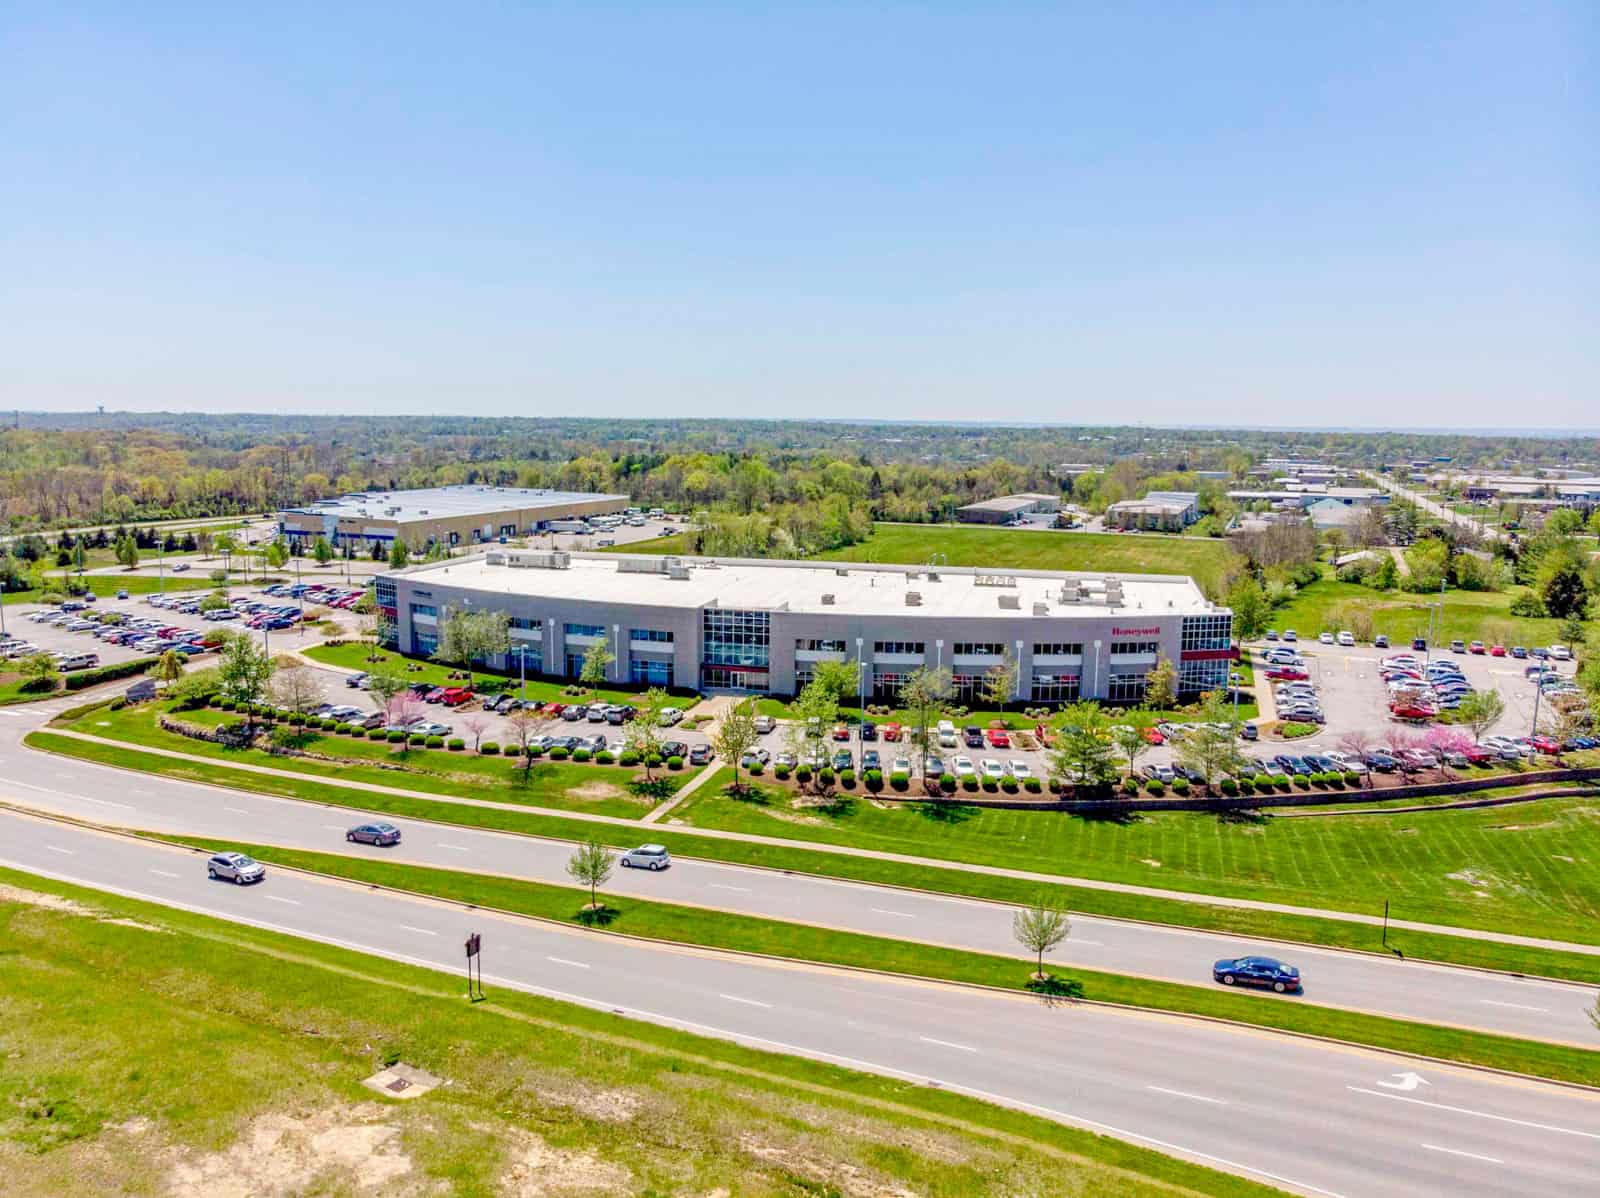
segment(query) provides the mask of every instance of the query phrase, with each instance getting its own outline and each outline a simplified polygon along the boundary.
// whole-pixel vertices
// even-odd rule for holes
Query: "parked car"
[[[754,726],[757,733],[764,735],[773,731],[777,727],[776,719],[770,715],[758,714],[754,721]]]
[[[670,866],[670,856],[666,847],[658,844],[647,844],[623,853],[619,861],[624,868],[641,868],[657,872]]]
[[[959,777],[975,777],[977,771],[971,758],[964,755],[958,755],[953,759],[954,773]]]
[[[1347,647],[1354,646],[1356,642],[1352,633],[1348,631],[1340,631],[1337,635],[1337,642],[1340,646]]]
[[[695,745],[691,748],[687,759],[690,765],[697,766],[704,766],[710,763],[712,751],[709,745],[702,743]],[[784,755],[780,754],[779,759],[781,763]],[[792,761],[787,764],[793,765]]]
[[[984,778],[994,780],[998,780],[1004,776],[1006,772],[1004,765],[999,761],[993,758],[984,758],[981,762],[981,771]]]
[[[979,726],[966,726],[963,731],[963,739],[966,747],[980,749],[984,747],[983,731]]]
[[[401,842],[401,833],[398,828],[386,821],[355,826],[347,831],[346,838],[348,842],[369,844],[379,846],[392,846]]]
[[[1326,645],[1334,645],[1334,638],[1332,632],[1324,631],[1319,634],[1319,643]]]
[[[987,733],[987,739],[990,746],[996,748],[1009,748],[1011,743],[1007,729],[991,727]]]
[[[208,877],[214,880],[228,880],[240,885],[258,882],[265,878],[265,866],[243,853],[229,851],[213,855],[208,861],[207,866]]]
[[[1390,640],[1386,634],[1376,634],[1373,643],[1375,648],[1386,648],[1390,647]]]
[[[1225,985],[1243,985],[1269,988],[1278,993],[1302,991],[1301,977],[1298,969],[1271,958],[1250,956],[1216,961],[1213,967],[1214,980]]]

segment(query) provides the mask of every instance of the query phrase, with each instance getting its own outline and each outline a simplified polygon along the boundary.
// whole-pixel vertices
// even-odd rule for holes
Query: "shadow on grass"
[[[1219,823],[1256,826],[1263,826],[1271,822],[1273,817],[1271,812],[1257,808],[1237,807],[1228,807],[1216,812]]]
[[[583,906],[574,916],[575,920],[587,927],[607,927],[620,917],[621,912],[602,903],[599,907]]]
[[[745,783],[729,783],[721,788],[720,792],[723,797],[750,805],[766,807],[771,805],[771,797],[764,789]]]
[[[628,783],[628,788],[635,797],[651,799],[658,802],[671,796],[675,792],[671,780],[665,777],[645,778],[636,779]]]
[[[953,826],[964,823],[978,814],[981,809],[972,805],[944,799],[930,799],[914,806],[923,818],[931,822]]]
[[[1107,807],[1102,809],[1073,812],[1074,818],[1091,823],[1108,823],[1122,826],[1142,822],[1144,817],[1138,810],[1115,807]]]
[[[1084,989],[1082,983],[1074,979],[1064,979],[1049,975],[1043,978],[1031,977],[1026,986],[1028,991],[1040,997],[1047,1006],[1073,1002],[1084,997]]]

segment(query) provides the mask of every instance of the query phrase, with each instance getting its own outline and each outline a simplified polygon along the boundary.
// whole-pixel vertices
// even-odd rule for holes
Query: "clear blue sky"
[[[410,412],[740,415],[1399,426],[1600,426],[1600,5],[1519,3],[698,6],[381,5],[7,4],[0,0],[0,407]]]

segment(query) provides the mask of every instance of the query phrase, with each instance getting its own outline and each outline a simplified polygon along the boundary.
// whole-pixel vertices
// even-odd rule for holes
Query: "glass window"
[[[925,642],[878,641],[874,643],[874,654],[893,655],[910,655],[925,656]]]
[[[436,605],[414,603],[410,605],[410,610],[413,617],[418,615],[436,618],[438,613]]]
[[[511,617],[508,622],[509,628],[534,631],[543,631],[543,621],[539,619],[533,619],[518,617]]]
[[[1193,696],[1207,691],[1228,689],[1229,676],[1233,663],[1229,660],[1222,660],[1181,662],[1179,671],[1178,688],[1180,695]]]
[[[1033,652],[1034,657],[1047,656],[1082,656],[1083,650],[1083,643],[1056,643],[1034,643]]]
[[[675,634],[670,630],[650,629],[641,629],[635,628],[630,631],[630,640],[637,641],[663,643],[673,643]]]
[[[896,700],[906,681],[906,674],[892,671],[873,670],[873,699],[878,700]]]
[[[1079,698],[1080,688],[1080,678],[1074,674],[1037,674],[1032,678],[1031,693],[1032,699],[1037,702],[1058,703],[1075,702]]]
[[[630,681],[636,685],[671,687],[674,683],[673,662],[666,660],[630,659]]]
[[[1181,647],[1182,651],[1228,649],[1231,645],[1231,613],[1184,618],[1182,622]]]
[[[1005,645],[998,643],[955,642],[953,648],[953,653],[958,656],[981,655],[999,656],[1005,653]]]
[[[567,637],[578,636],[603,637],[606,632],[604,625],[596,625],[576,623],[566,623],[563,628]]]
[[[1112,672],[1108,684],[1108,699],[1112,702],[1137,702],[1143,699],[1147,688],[1147,672]]]
[[[795,651],[838,652],[842,653],[847,651],[844,639],[834,639],[802,638],[795,641]]]
[[[1153,640],[1149,641],[1136,641],[1112,642],[1110,646],[1110,654],[1114,656],[1122,655],[1154,654],[1159,652],[1159,641]]]
[[[955,697],[965,703],[970,704],[980,699],[983,685],[983,674],[963,674],[952,674],[952,685]]]

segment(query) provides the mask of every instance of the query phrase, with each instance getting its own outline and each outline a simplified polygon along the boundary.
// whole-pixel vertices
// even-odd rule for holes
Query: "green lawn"
[[[527,774],[508,757],[409,747],[403,753],[386,743],[328,733],[311,734],[303,746],[308,752],[344,759],[338,764],[304,758],[271,755],[259,750],[242,750],[177,735],[160,728],[156,719],[166,704],[152,704],[115,711],[100,708],[70,724],[76,731],[227,762],[243,762],[321,778],[332,772],[346,782],[386,786],[436,794],[558,808],[631,819],[643,816],[656,802],[676,791],[692,774],[658,770],[652,787],[636,785],[637,769],[584,763],[537,761]],[[199,725],[213,725],[238,718],[228,713],[203,709],[174,713],[177,718]]]
[[[1229,552],[1223,540],[1162,535],[1041,531],[961,525],[922,525],[878,523],[867,541],[814,555],[820,560],[915,564],[927,564],[935,554],[944,554],[948,565],[1070,571],[1189,574],[1205,585],[1218,579]],[[618,546],[610,552],[676,554],[688,552],[684,533],[639,544]]]
[[[1505,808],[1344,817],[1246,820],[1183,812],[1152,813],[1122,821],[1086,819],[1051,813],[952,807],[939,814],[922,805],[881,806],[864,798],[844,798],[832,807],[795,810],[786,789],[759,786],[753,798],[732,798],[714,781],[691,794],[671,816],[692,826],[861,847],[985,865],[1062,873],[1179,890],[1377,914],[1390,899],[1396,918],[1524,933],[1530,927],[1546,937],[1600,944],[1600,799],[1576,797]]]
[[[1322,631],[1340,631],[1338,608],[1354,601],[1371,611],[1374,617],[1374,632],[1387,634],[1396,646],[1427,633],[1430,609],[1423,605],[1439,601],[1439,596],[1398,592],[1378,592],[1366,586],[1326,578],[1302,589],[1295,599],[1272,613],[1271,626],[1280,630],[1293,628],[1304,638],[1313,638]],[[1446,590],[1442,618],[1436,634],[1439,641],[1480,639],[1488,643],[1518,644],[1530,647],[1555,643],[1559,638],[1558,620],[1512,616],[1509,611],[1510,593]]]
[[[1277,1191],[1121,1142],[946,1092],[735,1045],[491,986],[488,1002],[467,1004],[460,977],[0,869],[0,957],[7,961],[0,1034],[0,1171],[8,1198],[173,1193],[182,1174],[215,1180],[180,1188],[202,1193],[239,1174],[271,1178],[272,1193],[604,1193],[784,1195],[912,1192],[929,1198],[1054,1193],[1262,1198]],[[450,1083],[410,1103],[384,1101],[358,1083],[394,1060],[431,1070]]]
[[[214,584],[202,572],[198,578],[192,574],[176,577],[169,573],[162,588],[161,578],[139,575],[84,575],[82,580],[96,596],[103,598],[114,596],[119,590],[126,590],[131,595],[142,595],[163,590],[171,592],[213,588]],[[53,574],[42,589],[6,592],[3,597],[5,605],[39,603],[43,594],[49,590],[61,591]]]
[[[46,731],[29,734],[24,741],[31,748],[152,775],[383,813],[395,817],[488,829],[573,842],[596,836],[614,849],[632,847],[639,836],[632,825],[580,822],[565,817],[387,795],[314,777],[279,777],[246,773],[219,763],[165,759],[133,748],[76,741]],[[1030,903],[1042,888],[1038,882],[986,873],[839,855],[822,846],[762,844],[702,837],[669,821],[651,826],[651,838],[666,845],[675,855],[1016,903]],[[1302,915],[1292,915],[1213,905],[1198,897],[1191,902],[1058,884],[1047,888],[1076,912],[1375,952],[1387,951],[1375,926]],[[1441,934],[1394,930],[1387,941],[1410,957],[1600,984],[1600,960],[1592,955],[1523,947]],[[943,816],[959,820],[972,810],[968,808],[950,808]],[[939,817],[932,809],[918,808],[930,819]]]
[[[526,698],[538,701],[584,702],[590,699],[611,703],[638,703],[640,692],[598,687],[581,697],[563,693],[570,682],[531,677],[526,680]],[[349,641],[338,645],[318,645],[304,650],[304,655],[312,660],[351,670],[370,671],[376,664],[367,660],[371,648],[365,643]],[[442,685],[451,684],[451,668],[434,662],[411,658],[384,650],[380,656],[386,661],[412,666],[406,676],[416,681]],[[476,667],[473,675],[476,688],[484,692],[508,690],[523,695],[522,684],[517,674],[506,675]],[[699,700],[697,695],[684,695],[678,705],[686,710]]]
[[[1557,1080],[1600,1085],[1600,1052],[1296,1003],[1261,1002],[1257,995],[1078,968],[1057,967],[1050,970],[1065,991],[1089,1000],[1200,1015],[1263,1027],[1333,1037],[1376,1047],[1528,1073]],[[1005,956],[607,894],[601,890],[604,929],[639,937],[1023,991],[1034,965],[1025,955]],[[220,843],[192,837],[167,837],[212,852],[225,847],[245,851],[262,861],[580,926],[589,894],[582,889],[256,844]],[[995,909],[996,925],[1005,926],[1008,913]]]

